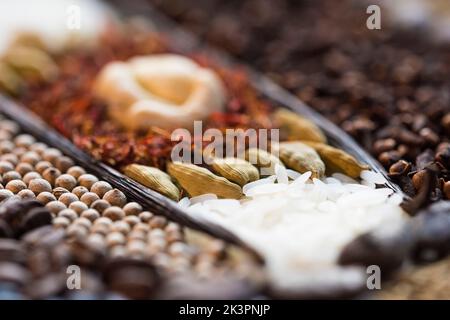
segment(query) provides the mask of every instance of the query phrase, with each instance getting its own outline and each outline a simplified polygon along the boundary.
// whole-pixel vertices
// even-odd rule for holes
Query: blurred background
[[[435,186],[428,196],[427,202],[450,199],[450,15],[450,0],[377,0],[367,1],[344,0],[340,1],[328,0],[277,1],[263,0],[147,0],[153,5],[207,42],[230,53],[242,61],[263,72],[311,106],[340,126],[378,159],[405,193],[413,197],[421,190],[420,175],[425,165],[436,164],[438,169]],[[382,294],[386,298],[400,298],[425,299],[434,298],[449,299],[450,283],[447,279],[450,261],[444,260],[437,263],[409,269]],[[368,5],[379,5],[381,16],[381,29],[370,30],[366,24],[370,14],[366,12]]]

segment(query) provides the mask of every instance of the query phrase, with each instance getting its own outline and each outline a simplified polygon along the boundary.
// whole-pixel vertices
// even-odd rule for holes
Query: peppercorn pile
[[[235,263],[228,259],[226,246],[222,241],[211,239],[203,246],[187,243],[185,236],[185,230],[177,224],[143,209],[138,203],[128,201],[123,193],[109,184],[88,173],[59,151],[35,140],[32,136],[19,133],[19,127],[10,120],[0,118],[0,298],[16,297],[45,298],[61,296],[68,298],[118,298],[111,292],[119,293],[120,297],[135,298],[169,297],[173,294],[179,294],[180,286],[172,283],[176,278],[190,279],[201,284],[195,295],[204,297],[210,293],[201,291],[202,287],[210,285],[209,279],[229,279],[245,276],[244,268],[251,270],[251,265],[245,261],[234,269]],[[67,283],[67,266],[75,265],[81,268],[81,290],[71,291]],[[232,291],[224,294],[247,294],[249,287],[238,292]],[[230,282],[234,287],[241,281]]]
[[[382,30],[369,30],[366,26],[366,3],[348,0],[340,1],[279,1],[275,4],[271,1],[183,1],[171,0],[167,1],[151,0],[150,2],[185,26],[213,44],[221,47],[266,73],[309,105],[316,109],[340,126],[357,140],[380,161],[408,195],[414,196],[422,184],[423,169],[435,161],[437,174],[429,200],[450,199],[450,146],[448,138],[450,134],[450,80],[448,76],[450,69],[449,45],[432,43],[422,29],[403,30],[395,26],[382,6]],[[210,12],[218,13],[212,18]]]

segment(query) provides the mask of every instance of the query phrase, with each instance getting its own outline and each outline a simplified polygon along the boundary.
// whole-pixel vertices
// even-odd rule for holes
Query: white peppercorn
[[[139,214],[140,221],[141,220],[143,222],[149,222],[150,220],[153,216],[154,215],[150,212],[148,211],[144,211]]]
[[[150,226],[147,224],[141,222],[141,223],[136,224],[133,228],[134,232],[136,230],[141,230],[145,232],[151,231],[150,230]]]
[[[88,234],[88,231],[83,226],[74,224],[71,224],[66,230],[68,236],[72,238],[81,239],[85,238]]]
[[[98,233],[93,233],[88,236],[87,241],[97,247],[103,247],[106,245],[104,236],[102,234]]]
[[[82,212],[81,217],[87,218],[88,219],[92,222],[93,222],[99,218],[100,216],[99,212],[97,210],[93,209],[89,209]]]
[[[156,238],[152,241],[151,241],[147,247],[147,251],[148,250],[150,254],[153,254],[164,251],[166,249],[167,243],[165,239],[163,238]]]
[[[0,153],[2,154],[11,153],[15,146],[11,141],[7,140],[0,142]]]
[[[109,233],[110,229],[110,227],[109,225],[101,224],[95,224],[95,222],[91,229],[91,233],[97,234],[101,234],[101,235],[105,236]]]
[[[28,163],[34,166],[35,165],[41,160],[41,158],[37,153],[33,151],[30,151],[25,153],[20,157],[21,162]]]
[[[94,183],[91,188],[90,191],[96,194],[101,198],[107,193],[107,192],[112,190],[112,186],[107,182],[103,181],[99,181],[95,183]]]
[[[44,171],[52,167],[52,164],[50,162],[46,161],[39,161],[35,166],[36,171],[41,174],[43,174]]]
[[[149,222],[150,227],[153,228],[164,228],[167,223],[167,219],[161,216],[154,216]]]
[[[50,202],[52,201],[56,201],[56,198],[52,193],[48,192],[41,192],[36,198],[38,201],[45,205]]]
[[[91,174],[82,174],[78,179],[78,181],[79,185],[83,186],[90,190],[93,184],[97,182],[98,182],[98,178]]]
[[[71,209],[78,213],[77,214],[81,215],[82,212],[88,209],[88,206],[84,203],[80,201],[76,201],[71,203],[70,202],[69,209]]]
[[[77,179],[82,175],[86,173],[86,172],[82,167],[78,166],[72,166],[67,170],[67,174],[73,175],[72,176],[76,179]]]
[[[60,150],[53,148],[48,148],[43,152],[42,157],[45,161],[48,161],[54,164],[56,163],[56,159],[62,156],[62,152]]]
[[[85,193],[89,192],[90,191],[86,188],[82,186],[78,186],[76,187],[72,190],[72,193],[76,195],[80,200],[81,198]]]
[[[145,241],[146,239],[146,232],[142,230],[133,230],[128,233],[128,239],[131,240],[137,239],[138,240]]]
[[[38,172],[32,171],[25,174],[22,179],[28,186],[32,179],[38,179],[42,178],[40,174]]]
[[[91,204],[91,208],[95,209],[96,210],[101,214],[103,213],[105,209],[109,208],[111,205],[105,200],[100,199],[95,201]]]
[[[48,147],[45,143],[39,142],[35,142],[37,143],[33,143],[29,148],[30,151],[33,151],[39,154],[40,155],[44,154],[43,153]]]
[[[135,202],[128,202],[123,208],[124,211],[127,216],[131,215],[138,216],[142,211],[143,210],[141,205]]]
[[[133,240],[128,242],[126,246],[129,253],[133,255],[143,255],[145,252],[146,246],[145,242],[135,239]]]
[[[150,242],[154,240],[152,239],[160,238],[164,239],[166,237],[166,233],[161,229],[153,229],[149,231],[148,235],[148,239]]]
[[[27,149],[22,147],[16,147],[12,150],[13,151],[11,152],[19,158],[21,158],[23,154],[25,154],[27,151]]]
[[[23,181],[19,180],[13,180],[9,182],[8,182],[5,187],[8,191],[9,190],[15,194],[16,194],[22,190],[26,189],[27,187],[25,183]]]
[[[61,211],[65,209],[66,209],[66,207],[62,202],[56,201],[52,201],[48,203],[47,203],[45,207],[52,213],[56,215]]]
[[[73,160],[71,158],[64,156],[63,156],[56,159],[56,167],[62,172],[68,172],[66,171],[74,165],[74,164]]]
[[[119,245],[124,245],[126,241],[125,237],[122,233],[118,232],[110,232],[106,237],[106,242],[108,247],[111,247]]]
[[[5,161],[10,162],[13,166],[13,167],[17,165],[19,161],[18,157],[15,154],[11,153],[7,153],[9,154],[5,154],[1,156],[0,157],[0,161]]]
[[[87,229],[88,231],[92,225],[92,223],[89,219],[81,217],[76,219],[72,222],[75,224],[81,225]]]
[[[35,194],[30,190],[28,189],[24,189],[17,193],[17,194],[20,198],[25,199],[33,199],[35,198]]]
[[[59,216],[53,219],[53,226],[57,228],[66,228],[70,225],[70,221],[67,217],[61,216]]]
[[[18,172],[14,171],[9,171],[3,174],[3,183],[6,184],[11,181],[16,180],[20,180],[22,177]]]
[[[116,221],[113,223],[112,230],[115,231],[123,233],[125,235],[126,235],[130,232],[131,228],[125,221],[121,220],[117,221]]]
[[[35,193],[35,195],[39,195],[42,192],[51,192],[52,190],[50,183],[44,179],[40,178],[36,179],[34,179],[29,182],[29,189]]]
[[[42,177],[48,181],[52,186],[55,186],[55,182],[57,178],[61,175],[61,172],[57,169],[53,167],[49,167],[51,168],[47,168],[42,174]]]
[[[57,215],[59,216],[57,217],[65,217],[71,221],[73,221],[78,218],[78,216],[76,212],[74,210],[66,208],[66,209],[61,210]]]
[[[76,187],[77,183],[76,179],[72,176],[68,174],[63,174],[59,176],[58,176],[55,181],[55,186],[58,187],[62,187],[70,191],[74,188]]]
[[[181,229],[180,225],[174,222],[169,222],[165,228],[164,229],[165,231],[170,233],[171,232],[181,231]]]
[[[125,217],[125,214],[121,208],[116,206],[111,206],[103,211],[102,216],[110,218],[112,221],[116,221],[121,219]]]
[[[119,190],[117,189],[113,189],[104,194],[103,199],[107,201],[112,205],[110,206],[116,206],[122,208],[127,202],[126,196]]]
[[[66,205],[68,208],[70,205],[70,204],[76,201],[79,201],[78,197],[72,193],[68,192],[66,193],[64,193],[57,199]]]
[[[24,147],[27,148],[31,146],[36,141],[34,137],[28,134],[21,134],[17,136],[16,136],[14,140],[14,143],[18,146]]]
[[[0,141],[7,141],[11,140],[12,136],[9,132],[2,130],[3,128],[0,127]]]
[[[83,202],[88,206],[90,206],[96,201],[100,199],[98,195],[96,193],[92,192],[88,192],[84,194],[83,194],[81,198],[79,199]]]
[[[124,219],[124,221],[130,225],[130,227],[132,227],[138,223],[142,221],[139,218],[139,217],[132,215],[129,216],[126,216]]]
[[[57,187],[53,189],[52,192],[55,197],[58,198],[63,194],[65,193],[69,193],[70,192],[66,189],[61,187]]]
[[[6,189],[0,189],[0,201],[6,200],[7,199],[15,195],[10,191]]]
[[[101,217],[97,219],[94,223],[95,225],[102,224],[109,226],[112,226],[113,223],[112,220],[106,217]]]
[[[111,249],[110,252],[110,256],[113,258],[119,258],[124,257],[127,255],[127,251],[125,247],[121,245],[115,245],[113,244]],[[110,246],[109,244],[108,246]],[[108,245],[108,242],[107,243]]]
[[[15,170],[23,176],[24,176],[28,173],[33,171],[34,169],[32,165],[31,164],[22,162],[23,163],[19,163],[16,167]]]
[[[14,170],[14,166],[11,162],[4,160],[0,160],[0,174],[5,174],[7,172],[12,171]]]
[[[0,123],[0,128],[2,128],[2,130],[6,131],[14,135],[18,133],[20,129],[18,125],[14,121],[8,120],[2,120]]]

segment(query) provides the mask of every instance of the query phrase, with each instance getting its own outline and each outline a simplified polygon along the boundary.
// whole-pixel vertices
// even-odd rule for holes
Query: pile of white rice
[[[335,174],[322,180],[310,179],[311,173],[307,172],[303,174],[278,166],[276,170],[276,175],[247,184],[243,189],[246,196],[243,200],[219,199],[213,194],[207,194],[189,199],[183,198],[179,203],[194,217],[216,223],[230,230],[250,244],[265,257],[268,275],[274,285],[281,288],[290,289],[301,287],[316,286],[318,282],[329,286],[352,287],[361,285],[367,277],[365,270],[355,267],[340,267],[336,263],[342,248],[357,236],[372,230],[394,231],[401,226],[407,217],[400,207],[402,196],[394,193],[392,189],[381,187],[386,181],[382,175],[371,171],[362,171],[361,183],[341,174]]]

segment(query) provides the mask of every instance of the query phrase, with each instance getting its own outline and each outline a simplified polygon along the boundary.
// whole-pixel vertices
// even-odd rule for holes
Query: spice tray
[[[48,145],[59,149],[77,163],[113,186],[120,189],[129,198],[155,214],[162,215],[186,227],[198,230],[241,247],[245,249],[260,260],[267,272],[265,293],[273,297],[349,297],[366,290],[366,266],[376,265],[386,274],[390,274],[401,266],[407,258],[414,243],[410,230],[409,219],[400,207],[400,203],[408,203],[410,199],[402,193],[399,187],[391,181],[380,164],[375,160],[342,130],[258,72],[246,67],[241,67],[250,77],[251,83],[261,97],[272,104],[288,109],[314,123],[324,134],[332,151],[340,157],[343,153],[353,163],[363,163],[369,170],[359,169],[364,185],[351,180],[341,181],[335,177],[328,179],[326,187],[318,178],[306,183],[309,177],[277,166],[274,178],[263,181],[271,186],[277,178],[277,185],[297,196],[297,189],[289,190],[288,179],[297,181],[295,185],[315,196],[323,189],[332,194],[330,187],[346,190],[345,199],[337,200],[341,191],[334,195],[336,201],[329,210],[324,204],[319,211],[325,214],[341,210],[337,203],[347,209],[342,218],[324,218],[324,230],[333,229],[337,239],[329,239],[321,234],[321,220],[314,222],[310,248],[306,245],[298,260],[289,260],[306,238],[295,238],[293,231],[279,234],[273,234],[274,239],[261,237],[261,233],[240,229],[232,222],[210,216],[203,204],[205,200],[213,204],[216,198],[196,199],[200,214],[195,213],[194,203],[186,197],[178,203],[131,179],[112,167],[95,159],[81,150],[27,108],[4,96],[0,96],[0,113],[18,123],[22,129]],[[203,45],[193,36],[178,28],[142,1],[129,1],[125,4],[119,1],[112,1],[125,19],[138,14],[151,22],[150,29],[166,36],[173,51],[187,56],[199,52],[223,66],[235,68],[240,65],[224,53]],[[376,218],[372,223],[364,209],[352,211],[352,201],[368,203],[371,211]],[[284,201],[276,191],[271,198],[260,198],[265,205],[277,207]],[[353,218],[364,226],[363,232],[354,234]],[[301,224],[302,236],[308,233],[307,220],[294,221]],[[339,230],[335,225],[348,218],[347,229]],[[228,202],[225,211],[233,211],[238,202]],[[369,193],[356,197],[353,193],[362,188]],[[301,207],[309,199],[295,199]],[[274,209],[275,213],[288,210],[289,206]],[[336,240],[336,245],[326,246]],[[327,150],[322,157],[328,157]],[[283,227],[290,231],[288,224]],[[284,178],[287,183],[280,183]],[[261,195],[254,194],[255,199]],[[290,218],[282,216],[281,220]],[[318,248],[324,250],[317,253]],[[286,247],[286,252],[280,249]],[[388,214],[383,216],[385,210]]]

